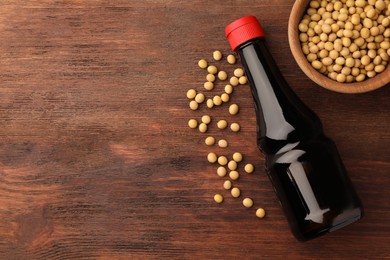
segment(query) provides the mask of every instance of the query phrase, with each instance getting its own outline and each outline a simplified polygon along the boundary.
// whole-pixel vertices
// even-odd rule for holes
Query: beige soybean
[[[341,83],[342,83],[346,81],[346,75],[345,75],[341,73],[339,73],[338,75],[337,73],[336,80]]]
[[[209,154],[208,152],[207,158],[208,162],[213,163],[215,163],[217,160],[217,155],[215,153],[211,152]]]
[[[214,105],[218,106],[222,104],[222,100],[220,96],[217,95],[213,97],[213,101]]]
[[[309,54],[310,50],[309,52],[309,46],[306,45],[308,44],[304,44],[302,47],[303,52],[305,55]]]
[[[229,81],[230,85],[235,86],[237,86],[239,84],[239,80],[236,76],[232,76],[234,77],[231,77]]]
[[[351,20],[352,24],[356,25],[360,24],[360,15],[358,14],[354,14],[351,16]]]
[[[227,84],[224,88],[225,93],[230,94],[233,92],[233,87],[232,86],[228,84],[228,86]]]
[[[213,196],[215,202],[218,203],[222,203],[224,199],[222,195],[220,194],[215,194],[214,197]]]
[[[236,170],[237,168],[237,162],[233,160],[232,160],[228,162],[228,168],[231,170]]]
[[[215,138],[211,136],[208,136],[205,140],[205,144],[209,146],[211,146],[215,144]]]
[[[243,202],[244,207],[249,208],[253,206],[253,200],[249,198],[244,198],[242,204]]]
[[[214,89],[214,83],[209,81],[207,81],[204,83],[204,87],[206,90],[210,90],[209,91]]]
[[[247,82],[248,81],[246,76],[241,76],[238,80],[240,85],[245,85]]]
[[[215,75],[208,73],[210,74],[206,75],[206,80],[209,82],[214,82],[216,78]]]
[[[231,115],[235,115],[239,112],[239,108],[237,104],[233,104],[229,106],[229,112]]]
[[[335,50],[331,50],[329,53],[329,57],[334,60],[338,57],[339,57],[339,52],[338,52]]]
[[[371,78],[375,76],[376,74],[376,72],[374,71],[367,71],[367,75],[366,73],[367,77]]]
[[[390,42],[388,41],[384,41],[380,43],[380,48],[387,50],[390,49]]]
[[[222,80],[226,80],[228,76],[226,72],[224,71],[219,71],[218,74],[218,79]]]
[[[235,77],[236,76],[238,78],[244,75],[244,70],[241,68],[236,68],[233,73]]]
[[[385,1],[379,0],[375,2],[375,8],[381,11],[385,9],[386,8],[386,4],[383,2]]]
[[[223,177],[226,176],[227,172],[226,168],[222,166],[219,166],[217,169],[217,174],[219,177]]]
[[[363,64],[365,66],[369,64],[371,60],[369,56],[368,55],[364,55],[361,59],[362,66]]]
[[[211,122],[211,117],[208,115],[204,115],[201,117],[201,121],[207,125],[208,124]]]
[[[202,93],[198,93],[195,97],[195,101],[198,103],[202,103],[205,99],[205,95]]]
[[[352,68],[350,67],[354,67],[355,63],[355,60],[351,57],[349,57],[345,59],[345,64],[346,66]]]
[[[198,124],[197,120],[194,119],[190,119],[188,122],[188,126],[193,129],[197,128]]]
[[[242,161],[243,159],[243,157],[241,153],[237,152],[235,152],[232,157],[233,157],[233,160],[237,162],[237,163]]]
[[[329,56],[329,51],[325,49],[322,49],[319,53],[318,55],[320,59],[321,57],[321,59]]]
[[[224,94],[221,94],[221,98],[222,102],[226,103],[227,102],[230,100],[230,96],[226,93],[222,93]]]
[[[219,156],[217,160],[218,160],[218,163],[223,166],[227,164],[228,162],[228,160],[226,156]]]
[[[380,57],[379,55],[375,57],[373,61],[374,64],[377,65],[381,64],[382,62],[382,60],[381,55]]]
[[[189,89],[186,94],[187,98],[190,99],[194,99],[196,95],[196,91],[193,89]]]
[[[310,62],[312,62],[316,60],[317,60],[317,55],[313,53],[309,53],[307,56],[307,60]]]
[[[330,57],[326,57],[322,59],[322,63],[326,66],[328,66],[332,64],[333,62],[333,61]]]
[[[228,124],[227,125],[227,121],[222,119],[221,121],[220,119],[217,123],[217,127],[220,129],[225,129],[226,128]]]
[[[253,164],[246,164],[244,168],[245,172],[249,173],[253,173],[254,169],[254,168]]]
[[[233,180],[235,180],[239,179],[240,175],[237,171],[233,170],[229,172],[229,178]]]
[[[241,192],[239,188],[235,187],[231,189],[231,194],[234,198],[238,198],[240,196]]]
[[[213,52],[213,56],[214,60],[219,61],[220,59],[221,61],[222,55],[221,51],[217,50]]]
[[[237,123],[233,123],[230,125],[230,129],[234,132],[236,132],[240,131],[240,125]]]
[[[210,66],[208,66],[207,69],[208,73],[212,74],[216,74],[218,70],[216,66],[212,65]]]
[[[388,17],[387,17],[383,19],[381,23],[384,27],[388,27],[390,24],[390,18]],[[390,8],[390,5],[389,6]]]
[[[225,182],[224,180],[223,187],[223,188],[227,190],[231,189],[232,185],[232,182],[230,180],[226,180]]]
[[[368,64],[366,67],[365,65],[365,70],[368,71],[373,71],[375,66],[373,63]]]
[[[208,99],[206,103],[207,107],[209,108],[213,108],[214,104],[213,100],[212,99]]]
[[[346,80],[348,81],[348,75],[352,74],[351,73],[351,68],[347,67],[343,67],[341,71],[341,73],[347,76]]]
[[[337,59],[336,57],[335,63],[339,65],[344,65],[345,61],[346,60],[342,57],[338,57]]]
[[[234,64],[236,63],[236,59],[234,55],[231,54],[227,56],[227,61],[228,63],[233,65]]]
[[[197,110],[199,105],[198,102],[194,101],[196,100],[191,100],[193,101],[190,101],[189,106],[191,110]]]
[[[259,218],[264,218],[265,216],[265,210],[262,208],[258,208],[256,211],[256,216]]]
[[[380,73],[384,71],[385,70],[385,66],[381,64],[374,67],[376,68],[374,69],[376,73]]]
[[[202,59],[198,61],[198,66],[203,69],[207,68],[208,64],[206,60],[204,59]]]
[[[320,61],[316,60],[315,60],[312,62],[312,66],[316,69],[318,70],[321,69],[322,65],[322,63]]]
[[[222,139],[218,141],[218,145],[220,148],[224,148],[228,147],[228,142],[224,139]]]
[[[208,132],[207,131],[208,129],[207,124],[203,123],[202,123],[200,124],[199,125],[198,130],[202,133]]]

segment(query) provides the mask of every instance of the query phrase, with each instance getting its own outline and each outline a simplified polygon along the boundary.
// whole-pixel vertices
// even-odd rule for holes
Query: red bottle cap
[[[264,33],[260,24],[255,16],[246,16],[236,20],[230,24],[225,28],[225,34],[229,41],[231,47],[233,51],[241,44],[247,41],[255,38],[264,36]]]

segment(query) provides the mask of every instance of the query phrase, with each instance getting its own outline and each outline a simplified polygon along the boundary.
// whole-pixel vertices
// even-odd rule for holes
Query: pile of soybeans
[[[389,61],[390,53],[390,9],[389,0],[340,0],[338,1],[314,0],[309,3],[308,9],[299,24],[299,37],[302,49],[307,59],[316,70],[334,80],[343,83],[360,82],[368,78],[371,78],[384,71]]]
[[[237,151],[230,151],[229,146],[229,140],[219,134],[219,140],[214,136],[209,134],[210,129],[217,129],[223,133],[227,131],[238,134],[241,128],[236,119],[240,109],[238,104],[232,102],[231,96],[240,85],[247,85],[247,79],[241,67],[236,67],[230,71],[221,70],[217,65],[225,60],[230,66],[236,66],[236,57],[232,54],[228,55],[224,60],[222,52],[217,50],[213,52],[212,59],[202,59],[198,61],[198,67],[206,72],[205,81],[200,89],[191,89],[187,90],[186,96],[189,100],[189,107],[192,111],[203,110],[202,105],[206,106],[209,110],[219,107],[227,107],[226,111],[226,115],[232,119],[231,121],[224,119],[215,120],[215,117],[210,113],[204,113],[199,118],[193,117],[189,119],[188,124],[189,128],[196,130],[204,137],[204,144],[211,149],[205,158],[209,163],[217,165],[215,172],[219,177],[223,179],[221,183],[221,192],[215,193],[212,198],[217,203],[222,203],[224,200],[224,193],[228,192],[231,198],[238,199],[242,197],[242,205],[246,208],[252,208],[256,203],[249,197],[242,196],[242,192],[237,183],[239,179],[254,172],[254,165],[250,163],[245,163],[240,171],[239,167],[244,160],[244,155]],[[255,214],[259,219],[265,217],[265,210],[261,207],[256,209]]]

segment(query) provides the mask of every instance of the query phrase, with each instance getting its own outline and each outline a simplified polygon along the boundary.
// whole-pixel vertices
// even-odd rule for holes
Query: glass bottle
[[[239,55],[245,70],[254,99],[257,123],[257,141],[259,148],[266,157],[266,171],[273,185],[294,236],[301,241],[308,240],[338,229],[359,220],[362,216],[363,210],[361,203],[351,183],[334,142],[324,134],[321,122],[317,115],[304,104],[291,89],[283,77],[265,44],[263,31],[255,16],[245,16],[228,25],[225,30],[226,35],[233,50]]]

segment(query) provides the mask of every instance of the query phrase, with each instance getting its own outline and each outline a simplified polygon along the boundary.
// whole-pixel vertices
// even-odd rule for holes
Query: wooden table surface
[[[294,0],[252,1],[208,1],[52,0],[1,0],[0,8],[0,259],[147,259],[154,258],[201,259],[274,258],[377,259],[390,258],[390,85],[366,94],[350,95],[335,93],[317,86],[304,75],[295,62],[289,49],[287,35],[287,22]],[[256,147],[254,108],[249,86],[236,87],[230,102],[240,104],[240,113],[234,117],[227,115],[228,104],[210,110],[204,105],[197,111],[190,111],[185,93],[190,87],[202,91],[205,74],[196,64],[201,57],[211,60],[212,50],[219,49],[226,55],[230,52],[223,28],[233,20],[248,14],[257,16],[263,24],[269,48],[287,81],[305,103],[321,117],[326,133],[336,142],[349,174],[365,207],[365,219],[343,229],[306,243],[300,243],[293,238],[264,169],[264,158]],[[209,151],[230,155],[236,151],[242,152],[245,158],[239,169],[243,176],[234,184],[242,189],[242,197],[252,197],[255,203],[252,209],[244,209],[240,199],[234,199],[222,188],[223,178],[216,176],[216,166],[207,162],[206,156]],[[208,134],[229,140],[229,148],[207,147],[204,142],[205,135],[187,127],[189,118],[199,118],[205,114],[212,116],[213,121]],[[241,131],[236,134],[218,130],[214,123],[221,118],[241,123]],[[254,163],[255,174],[243,174],[243,163]],[[264,207],[268,213],[263,220],[254,216],[256,207]],[[226,199],[221,205],[212,201],[215,193],[222,193]],[[231,73],[234,67],[221,62],[215,64]],[[221,82],[215,91],[204,94],[208,97],[221,91]]]

